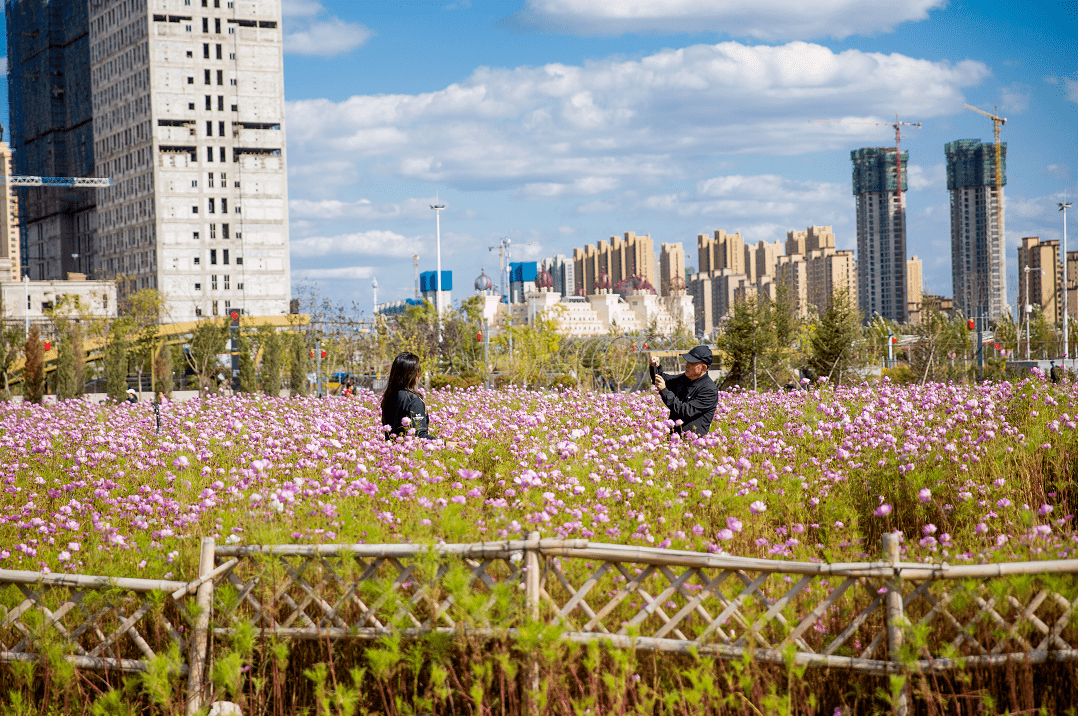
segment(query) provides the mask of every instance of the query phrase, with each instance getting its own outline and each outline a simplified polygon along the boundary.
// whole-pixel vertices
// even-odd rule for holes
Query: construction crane
[[[413,260],[415,277],[414,289],[415,293],[415,299],[418,300],[419,298],[419,280],[418,261],[419,257],[417,253],[410,256]]]
[[[843,120],[812,120],[817,123],[832,123],[856,125],[890,126],[894,128],[896,136],[896,164],[895,169],[897,196],[900,208],[902,206],[901,165],[901,126],[907,126],[921,128],[922,124],[919,122],[914,123],[899,121],[896,113],[896,119],[894,123],[880,122],[854,122]]]
[[[508,266],[511,255],[511,239],[503,236],[500,240],[498,245],[488,247],[488,251],[499,250],[499,271],[501,283],[501,293],[508,303],[508,289],[509,285],[508,272]],[[539,242],[527,242],[515,245],[519,246],[538,245]]]
[[[1002,232],[1003,222],[1004,199],[1002,192],[1002,183],[1003,179],[1002,168],[1001,143],[1000,136],[1002,126],[1006,124],[1006,119],[964,103],[965,108],[990,118],[993,122],[994,134],[994,164],[996,195],[997,231]],[[994,110],[998,112],[998,107],[994,106]]]
[[[113,186],[112,178],[90,177],[58,177],[24,176],[13,175],[15,176],[0,176],[0,184],[11,186],[32,187],[63,187],[96,188]]]

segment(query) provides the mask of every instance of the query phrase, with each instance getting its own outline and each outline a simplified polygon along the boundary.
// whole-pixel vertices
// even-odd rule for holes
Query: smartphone
[[[648,366],[651,379],[654,381],[654,379],[661,371],[661,367],[654,364],[649,361]]]

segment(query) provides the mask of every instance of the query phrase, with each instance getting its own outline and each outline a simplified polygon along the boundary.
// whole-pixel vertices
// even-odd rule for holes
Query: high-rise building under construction
[[[157,288],[172,321],[227,314],[233,309],[256,316],[288,313],[290,295],[281,12],[280,0],[104,0],[61,2],[45,0],[6,0],[10,101],[17,174],[111,177],[114,186],[97,190],[28,189],[22,206],[25,259],[33,279],[63,278],[71,270],[99,279],[118,279],[120,293]]]
[[[985,316],[994,320],[1007,311],[1005,244],[1005,225],[1003,212],[999,210],[1003,201],[1003,187],[1006,183],[1006,143],[1000,145],[1000,179],[997,193],[995,145],[973,139],[953,141],[944,145],[947,164],[947,187],[950,193],[951,215],[952,271],[954,307],[968,317]]]
[[[905,192],[907,185],[908,152],[903,152],[898,162],[895,148],[860,148],[850,153],[853,165],[852,185],[857,207],[857,242],[858,304],[865,320],[870,320],[875,314],[903,324],[907,319]]]

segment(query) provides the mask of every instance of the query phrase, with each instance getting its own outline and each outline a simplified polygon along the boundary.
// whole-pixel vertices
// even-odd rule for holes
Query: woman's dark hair
[[[391,367],[386,388],[383,394],[381,403],[384,407],[387,400],[393,398],[402,390],[414,391],[420,372],[420,361],[417,355],[410,352],[405,352],[396,356]]]

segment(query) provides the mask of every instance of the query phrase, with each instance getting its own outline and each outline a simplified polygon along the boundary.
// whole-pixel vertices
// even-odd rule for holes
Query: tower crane
[[[112,178],[90,177],[51,177],[9,175],[0,177],[0,184],[10,186],[33,187],[71,187],[94,188],[113,186]]]
[[[1003,223],[1004,200],[1002,192],[1002,166],[1000,133],[1002,126],[1006,124],[1007,119],[964,103],[965,108],[990,118],[993,122],[994,134],[994,162],[996,197],[997,229],[1002,237]],[[998,112],[998,108],[994,106],[994,110]]]
[[[890,126],[894,128],[896,136],[896,165],[895,170],[897,194],[900,208],[902,204],[901,167],[901,126],[907,126],[921,128],[922,123],[904,122],[899,120],[897,115],[894,123],[881,122],[863,122],[840,120],[813,120],[819,123],[833,123],[854,125],[855,124],[863,125]]]
[[[506,297],[507,304],[508,302],[508,289],[509,285],[508,272],[509,259],[511,258],[511,239],[503,236],[500,240],[498,245],[488,247],[488,251],[499,250],[499,266],[500,280],[502,281],[501,290],[502,296]],[[519,246],[538,245],[539,242],[527,242],[515,245]]]

